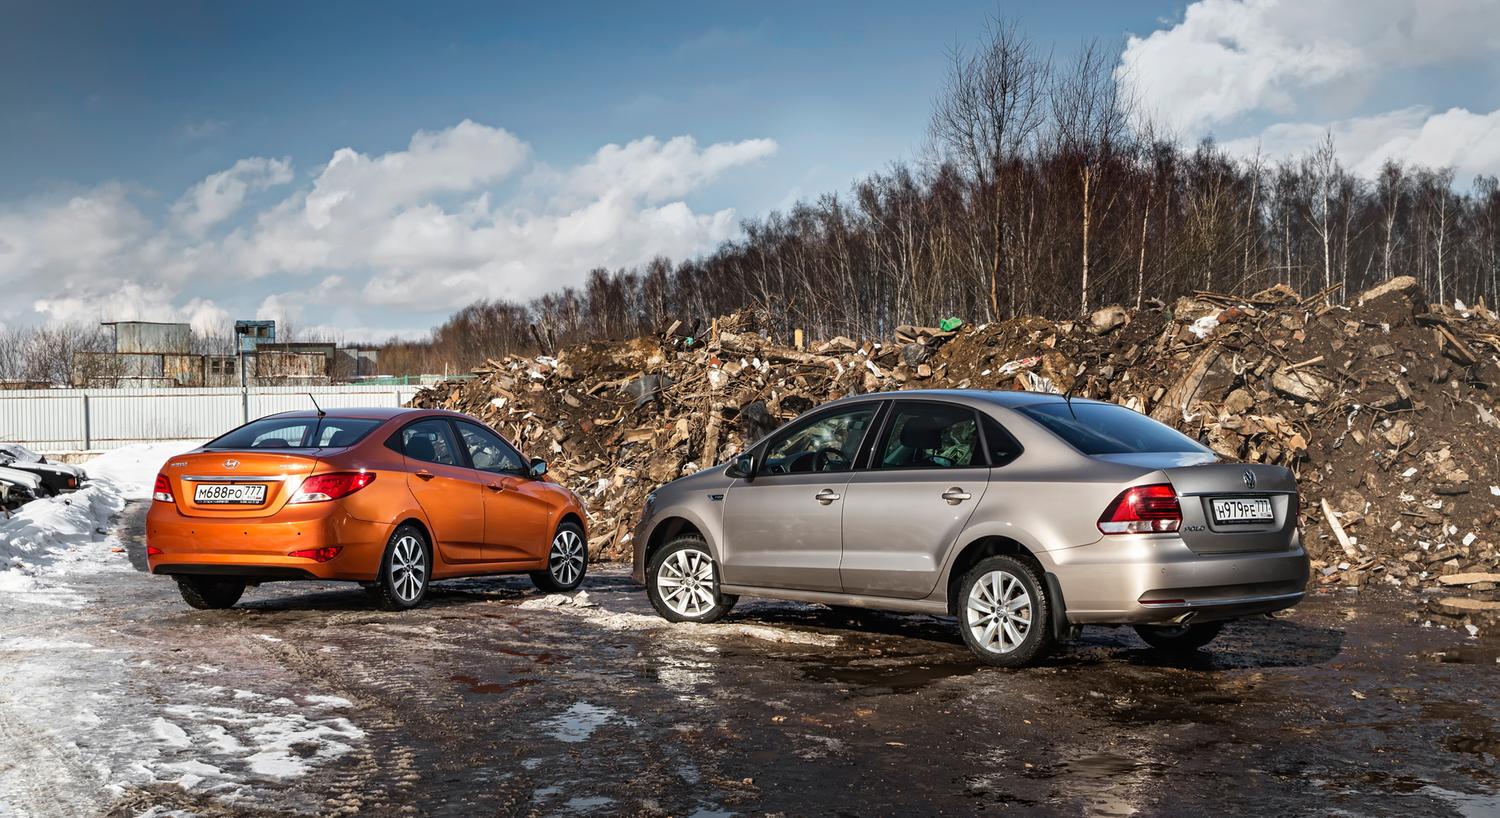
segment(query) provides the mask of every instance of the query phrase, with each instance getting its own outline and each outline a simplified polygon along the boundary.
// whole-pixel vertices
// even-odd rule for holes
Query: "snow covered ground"
[[[137,599],[162,600],[163,619],[193,615],[177,604],[171,583],[133,569],[115,527],[128,501],[149,499],[155,476],[168,458],[197,446],[195,440],[126,446],[86,463],[91,482],[79,492],[31,502],[0,522],[0,815],[99,815],[126,792],[137,802],[154,787],[173,787],[228,803],[253,796],[257,788],[276,788],[349,751],[365,734],[344,716],[353,706],[346,699],[309,693],[291,697],[256,690],[230,664],[177,666],[155,632],[139,627]]]

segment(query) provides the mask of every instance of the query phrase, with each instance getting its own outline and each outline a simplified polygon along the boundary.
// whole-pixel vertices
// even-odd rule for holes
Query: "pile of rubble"
[[[512,437],[528,453],[547,457],[556,478],[578,492],[590,507],[593,556],[611,560],[629,556],[629,538],[645,495],[656,485],[722,461],[749,441],[813,406],[846,394],[901,388],[970,388],[1054,391],[1121,403],[1168,423],[1233,458],[1286,465],[1296,471],[1303,493],[1302,524],[1320,585],[1390,584],[1430,593],[1432,612],[1470,626],[1500,621],[1500,418],[1495,387],[1500,386],[1500,321],[1484,306],[1431,304],[1412,278],[1398,278],[1333,307],[1322,292],[1305,298],[1282,285],[1246,298],[1204,293],[1140,312],[1110,306],[1076,322],[1027,317],[970,328],[950,319],[937,328],[901,327],[889,341],[773,339],[749,311],[724,317],[703,328],[675,324],[660,336],[576,346],[548,356],[489,361],[472,380],[447,382],[419,393],[414,405],[455,409],[476,415]]]

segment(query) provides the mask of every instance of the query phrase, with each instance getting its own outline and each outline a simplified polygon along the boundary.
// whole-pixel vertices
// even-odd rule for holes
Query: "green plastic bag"
[[[955,317],[950,317],[939,322],[939,328],[943,331],[954,331],[963,325],[962,319]]]

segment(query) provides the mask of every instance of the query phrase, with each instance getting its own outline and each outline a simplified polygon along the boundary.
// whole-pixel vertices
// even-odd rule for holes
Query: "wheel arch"
[[[695,521],[685,516],[676,514],[665,516],[655,524],[650,533],[642,555],[641,564],[648,566],[653,555],[668,543],[686,534],[695,535],[702,539],[709,548],[710,554],[717,557],[706,533]]]

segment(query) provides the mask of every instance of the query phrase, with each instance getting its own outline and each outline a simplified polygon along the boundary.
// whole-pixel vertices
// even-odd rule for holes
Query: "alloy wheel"
[[[397,540],[392,556],[390,569],[392,590],[404,602],[409,603],[414,601],[421,595],[426,579],[426,561],[424,544],[416,537],[408,533]]]
[[[663,602],[674,612],[684,617],[697,617],[713,609],[716,603],[714,588],[714,567],[711,559],[707,553],[693,549],[684,549],[673,554],[660,566],[656,580],[659,594]]]
[[[1023,583],[1008,571],[998,570],[983,575],[973,584],[966,605],[966,623],[976,643],[991,652],[1003,654],[1012,652],[1023,644],[1032,626],[1032,600]]]
[[[560,585],[570,586],[580,578],[584,570],[586,561],[586,553],[583,541],[578,533],[568,528],[558,532],[553,541],[549,555],[549,570],[554,580]]]

